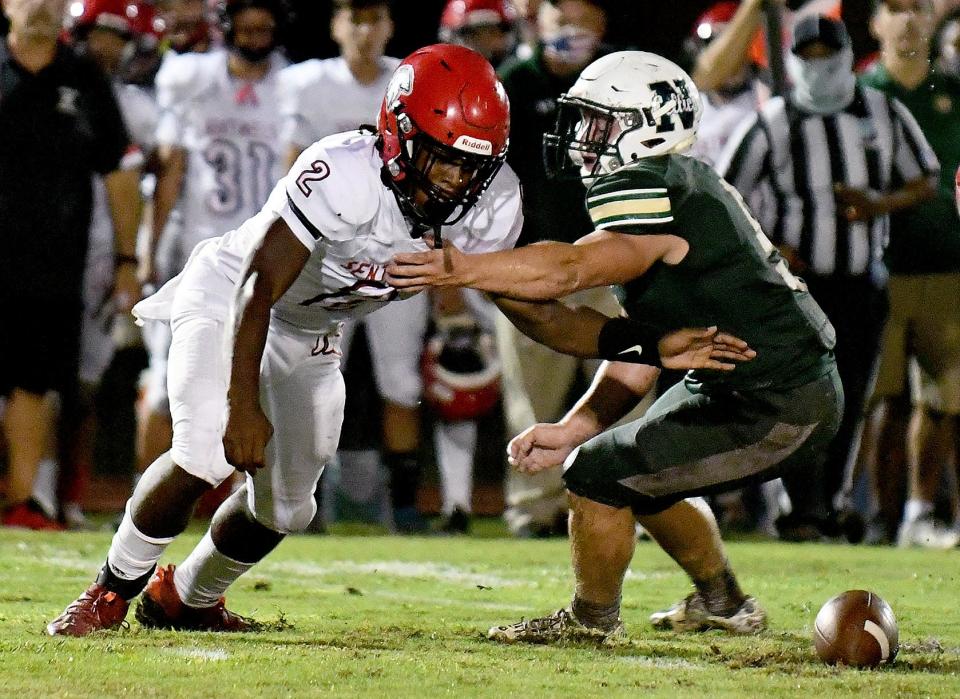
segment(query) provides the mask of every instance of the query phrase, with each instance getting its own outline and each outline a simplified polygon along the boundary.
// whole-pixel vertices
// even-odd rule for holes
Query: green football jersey
[[[596,228],[641,235],[672,234],[689,242],[689,253],[677,266],[659,262],[644,275],[624,286],[624,308],[631,317],[650,323],[664,332],[678,328],[714,325],[745,340],[758,353],[756,359],[739,365],[733,372],[698,371],[691,377],[707,386],[725,385],[735,389],[795,386],[820,376],[833,364],[834,329],[801,280],[793,275],[748,210],[739,194],[709,167],[697,160],[678,154],[647,159],[596,180],[587,192],[587,208]]]

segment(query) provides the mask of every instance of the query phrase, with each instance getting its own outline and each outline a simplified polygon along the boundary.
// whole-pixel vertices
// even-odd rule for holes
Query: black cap
[[[811,42],[818,41],[831,48],[838,51],[850,45],[850,38],[845,26],[841,20],[819,15],[807,15],[799,20],[795,25],[793,31],[793,42],[791,50],[795,53]]]

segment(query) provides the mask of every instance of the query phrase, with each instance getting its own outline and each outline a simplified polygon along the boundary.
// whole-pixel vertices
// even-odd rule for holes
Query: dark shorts
[[[581,446],[563,477],[569,490],[573,493],[613,507],[631,507],[637,515],[654,514],[687,497],[717,493],[780,476],[789,470],[809,468],[815,474],[826,453],[825,449],[837,431],[843,408],[843,390],[835,367],[827,374],[797,388],[740,392],[695,393],[682,382],[665,392],[641,419],[607,431]]]
[[[51,390],[72,396],[77,387],[82,309],[79,297],[74,300],[42,300],[11,297],[0,294],[0,317],[3,327],[0,333],[0,395],[8,395],[15,388],[42,395]]]

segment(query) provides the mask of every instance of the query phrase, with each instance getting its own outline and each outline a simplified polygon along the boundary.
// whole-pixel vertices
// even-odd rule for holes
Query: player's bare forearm
[[[116,258],[114,280],[114,298],[118,312],[127,314],[141,297],[141,286],[137,276],[136,239],[140,220],[141,206],[139,187],[139,168],[116,170],[103,177],[114,231],[114,247]]]
[[[152,264],[155,259],[156,252],[161,237],[171,214],[180,196],[186,174],[187,164],[187,158],[186,151],[179,147],[162,146],[158,151],[159,170],[153,200],[151,225],[148,234],[147,253]]]
[[[233,325],[234,331],[230,384],[228,398],[231,404],[251,404],[259,399],[259,371],[268,332],[272,305],[286,292],[301,272],[309,257],[309,251],[300,243],[282,220],[278,219],[269,229],[252,256],[238,287],[234,303]]]
[[[114,231],[115,251],[117,256],[134,257],[136,250],[136,240],[142,207],[139,189],[140,169],[123,169],[107,174],[104,179]]]
[[[611,318],[584,306],[575,310],[558,301],[522,301],[494,295],[493,299],[497,306],[520,331],[532,339],[558,352],[582,358],[595,358],[599,356],[598,339],[603,325]]]
[[[387,268],[387,281],[397,288],[418,290],[430,286],[453,286],[475,288],[489,293],[525,301],[543,301],[561,298],[579,290],[627,282],[641,276],[659,259],[675,264],[682,260],[690,248],[684,239],[670,235],[633,235],[598,230],[573,243],[546,242],[517,249],[479,254],[466,254],[447,244],[442,250],[398,254]]]
[[[603,363],[595,376],[589,389],[570,410],[559,423],[569,426],[581,444],[611,426],[631,411],[654,386],[659,373],[658,369],[646,365],[607,361]]]

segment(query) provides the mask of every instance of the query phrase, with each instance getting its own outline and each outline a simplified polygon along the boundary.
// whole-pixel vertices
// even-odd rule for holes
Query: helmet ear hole
[[[653,149],[665,143],[665,139],[661,138],[654,138],[643,141],[642,143],[646,148]],[[632,158],[637,158],[637,154],[632,154]]]

